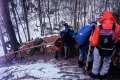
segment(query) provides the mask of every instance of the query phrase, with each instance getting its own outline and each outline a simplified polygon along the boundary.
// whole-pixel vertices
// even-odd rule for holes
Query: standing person
[[[100,17],[99,22],[102,24],[98,27],[96,27],[94,32],[91,36],[90,38],[90,42],[91,46],[95,47],[94,52],[94,57],[93,64],[92,68],[91,77],[96,78],[105,78],[107,77],[111,62],[111,56],[113,55],[115,48],[115,44],[117,39],[117,35],[119,31],[120,33],[120,27],[118,27],[118,24],[117,26],[116,21],[112,15],[112,13],[108,11],[104,11],[102,16]]]
[[[60,32],[60,35],[64,45],[65,54],[65,58],[68,59],[68,58],[73,56],[74,54],[74,50],[75,50],[74,46],[76,43],[74,37],[75,34],[73,30],[71,30],[69,25],[66,23],[65,23],[62,25],[66,28],[64,30]]]
[[[93,55],[94,47],[90,45],[89,46],[87,56],[85,67],[85,71],[90,72],[92,68],[93,62]],[[91,24],[92,28],[91,35],[92,35],[94,31],[96,26],[100,24],[97,22],[92,22]],[[89,37],[90,39],[90,36]]]

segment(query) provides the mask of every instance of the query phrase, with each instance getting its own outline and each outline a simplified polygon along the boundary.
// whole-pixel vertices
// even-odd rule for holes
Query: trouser
[[[87,62],[92,62],[93,60],[93,55],[94,47],[90,46],[89,47],[89,48],[87,56]]]
[[[82,46],[81,48],[80,46],[79,53],[79,61],[84,62],[86,62],[88,50],[88,46]]]
[[[64,49],[61,51],[56,51],[55,56],[56,59],[61,58],[65,56]]]
[[[94,47],[93,47],[89,45],[89,47],[87,57],[86,64],[85,65],[85,69],[86,71],[90,71],[92,69],[93,61],[93,55]]]
[[[64,47],[65,53],[65,58],[73,57],[75,53],[75,48],[74,47],[68,48],[69,47]]]
[[[111,56],[109,56],[101,57],[99,52],[97,48],[95,48],[93,54],[94,52],[94,57],[92,69],[92,73],[96,75],[100,75],[103,76],[107,74],[109,70],[111,61]],[[101,54],[102,54],[102,53],[101,52]],[[102,63],[101,64],[101,62],[102,62]]]

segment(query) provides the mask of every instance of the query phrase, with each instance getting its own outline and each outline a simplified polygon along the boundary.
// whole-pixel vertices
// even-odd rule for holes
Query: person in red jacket
[[[91,36],[89,40],[90,40],[90,45],[94,47],[95,47],[94,52],[94,58],[92,70],[91,76],[93,77],[97,77],[100,76],[102,78],[108,77],[107,76],[110,66],[111,61],[111,57],[113,54],[115,49],[115,45],[119,40],[120,31],[120,27],[116,22],[115,18],[113,17],[111,12],[109,11],[104,11],[102,16],[100,17],[99,21],[101,25],[95,28],[95,30]]]

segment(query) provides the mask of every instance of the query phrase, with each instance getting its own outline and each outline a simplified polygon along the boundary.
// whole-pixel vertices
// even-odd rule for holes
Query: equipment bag
[[[86,45],[84,44],[89,43],[89,38],[93,29],[94,28],[90,25],[86,25],[82,27],[81,28],[75,38],[75,39],[77,43],[77,44],[82,45]]]
[[[115,42],[114,44],[115,40],[115,26],[114,23],[112,29],[103,29],[102,25],[99,26],[100,30],[99,37],[99,46],[98,47],[101,51],[101,53],[105,55],[106,56],[111,55],[113,51],[113,50],[115,47]],[[105,53],[106,54],[104,54],[104,53]],[[108,54],[107,55],[107,53],[108,53]]]

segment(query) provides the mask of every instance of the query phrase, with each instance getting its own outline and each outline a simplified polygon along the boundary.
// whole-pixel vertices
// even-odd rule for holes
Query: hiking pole
[[[114,50],[113,48],[113,52],[111,56],[110,55],[111,60],[112,58],[116,53],[116,46]]]
[[[87,55],[87,59],[85,65],[85,70],[86,72],[88,67],[89,63],[88,65],[90,58],[91,50],[91,46],[89,44],[88,54]]]

